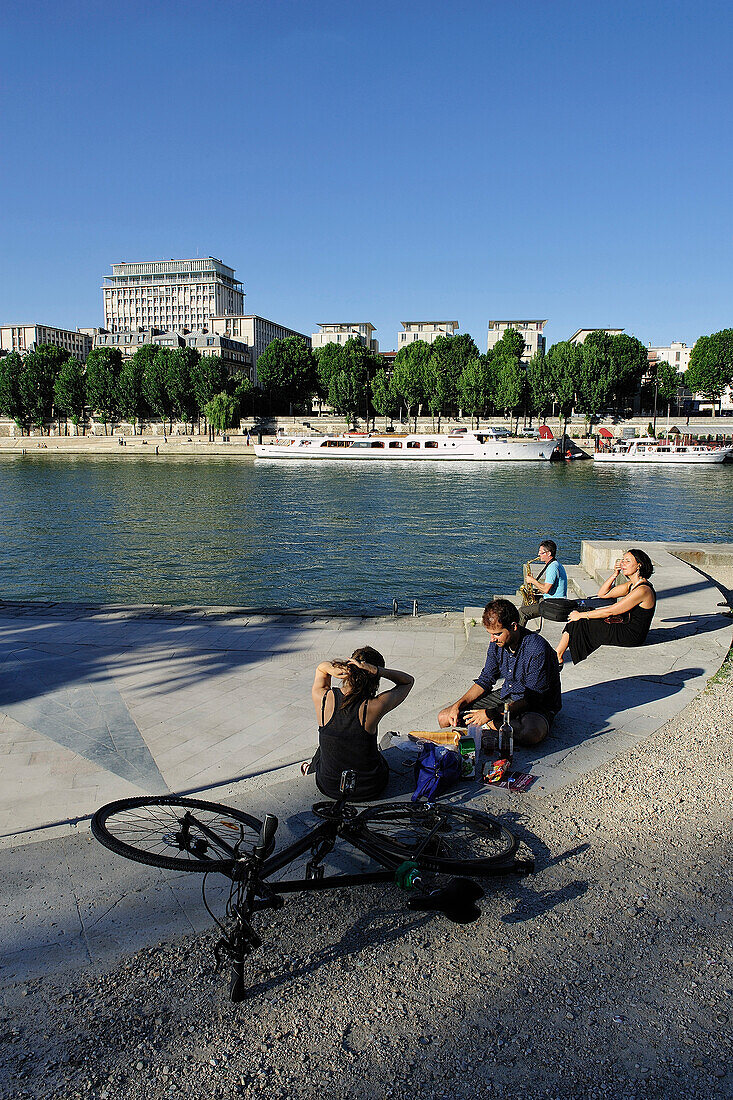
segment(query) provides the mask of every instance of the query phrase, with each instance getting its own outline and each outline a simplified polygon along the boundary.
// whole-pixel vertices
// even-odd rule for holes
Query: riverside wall
[[[348,428],[345,418],[330,415],[320,416],[304,414],[299,416],[242,419],[239,427],[217,435],[214,440],[209,440],[207,433],[191,430],[191,426],[174,422],[171,430],[165,430],[160,423],[145,424],[143,433],[133,432],[133,426],[123,422],[106,431],[104,425],[93,421],[83,435],[76,434],[72,425],[52,425],[48,431],[35,430],[23,436],[16,424],[6,418],[0,418],[0,453],[23,453],[110,454],[128,455],[152,453],[201,455],[226,454],[254,455],[253,447],[246,442],[249,434],[251,443],[274,436],[279,432],[287,434],[340,434]],[[733,436],[733,416],[717,417],[701,416],[676,419],[670,418],[669,424],[685,434]],[[633,428],[638,435],[644,434],[650,421],[645,415],[615,422],[605,421],[593,427],[596,433],[601,425],[620,437],[624,428]],[[593,447],[593,435],[588,435],[585,423],[571,420],[567,427],[567,434],[582,445]],[[470,428],[476,424],[469,418],[442,418],[439,429],[444,433],[458,427]],[[434,433],[437,429],[437,421],[429,417],[417,417],[417,433]],[[480,426],[509,427],[511,422],[501,417],[490,417],[480,420]],[[391,422],[395,432],[414,431],[414,420]],[[546,422],[557,437],[563,425],[554,417]],[[370,430],[383,431],[390,423],[379,416]],[[658,431],[665,429],[666,418],[657,417]],[[366,422],[361,420],[355,430],[366,430]]]

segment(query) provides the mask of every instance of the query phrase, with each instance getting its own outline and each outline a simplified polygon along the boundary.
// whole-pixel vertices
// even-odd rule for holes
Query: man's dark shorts
[[[501,697],[499,691],[492,691],[483,695],[469,704],[464,705],[460,708],[458,719],[459,725],[465,724],[463,717],[466,711],[478,709],[489,711],[494,710],[502,711],[505,701]],[[536,726],[538,720],[545,725],[546,729],[545,737],[550,730],[554,716],[541,712],[528,710],[511,718],[511,723],[515,733],[521,732],[522,728],[525,724]]]

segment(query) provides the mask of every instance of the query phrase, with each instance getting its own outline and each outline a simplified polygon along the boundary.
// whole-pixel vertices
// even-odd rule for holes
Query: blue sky
[[[731,326],[733,234],[730,47],[733,7],[725,2],[493,2],[246,0],[102,3],[4,0],[0,71],[0,322],[38,321],[72,327],[102,323],[101,282],[113,261],[214,255],[235,268],[247,291],[246,308],[309,334],[321,320],[371,320],[383,350],[394,348],[400,320],[454,319],[485,348],[488,318],[548,318],[548,343],[567,338],[577,327],[618,326],[656,345]]]

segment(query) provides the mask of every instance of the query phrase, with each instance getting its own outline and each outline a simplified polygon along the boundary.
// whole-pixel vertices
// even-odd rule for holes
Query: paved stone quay
[[[315,664],[323,658],[348,655],[357,645],[372,644],[383,653],[388,665],[413,672],[417,684],[407,702],[385,722],[381,731],[435,728],[438,709],[458,696],[482,668],[488,638],[474,612],[384,619],[330,618],[319,614],[258,614],[235,608],[104,607],[5,603],[0,606],[0,752],[3,778],[0,807],[0,865],[6,883],[1,911],[6,978],[46,964],[95,962],[169,932],[199,927],[197,885],[113,857],[89,839],[88,818],[101,803],[131,795],[177,792],[233,803],[260,815],[271,807],[285,821],[302,813],[315,798],[312,778],[302,778],[298,766],[316,747],[316,723],[309,694]],[[517,767],[538,777],[526,796],[466,785],[455,797],[494,811],[519,800],[541,798],[641,742],[691,702],[722,663],[732,638],[722,590],[667,543],[643,544],[654,561],[659,604],[647,644],[641,650],[603,649],[577,667],[568,661],[563,672],[563,710],[544,745],[517,753]],[[570,570],[577,591],[593,592],[625,545],[584,543],[584,566]],[[402,797],[410,790],[411,743],[399,739],[387,755],[395,774],[386,797]],[[546,622],[542,632],[555,643],[562,627]],[[733,546],[717,546],[718,556],[733,555]]]

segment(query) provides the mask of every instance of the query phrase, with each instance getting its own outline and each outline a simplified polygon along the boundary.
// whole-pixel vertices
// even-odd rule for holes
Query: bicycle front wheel
[[[213,870],[228,873],[237,857],[248,852],[258,843],[262,826],[261,822],[247,814],[231,807],[199,800],[174,796],[142,796],[115,801],[98,809],[91,820],[91,832],[97,840],[112,851],[134,861],[168,869],[204,872]]]
[[[518,846],[518,839],[495,818],[482,812],[436,803],[395,803],[365,808],[351,825],[392,855],[415,861],[422,868],[428,871],[478,875],[490,872],[507,863],[514,855]]]

